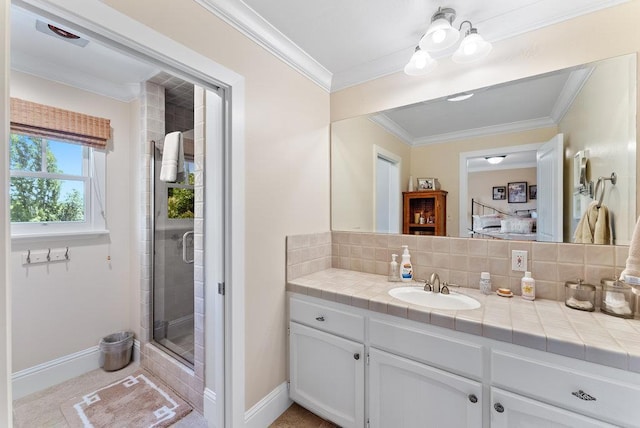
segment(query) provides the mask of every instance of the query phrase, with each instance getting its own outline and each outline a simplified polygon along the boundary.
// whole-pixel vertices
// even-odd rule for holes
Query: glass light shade
[[[417,49],[412,56],[408,64],[404,67],[404,71],[406,75],[415,76],[424,75],[430,72],[437,64],[437,63],[427,52],[420,49]]]
[[[449,21],[444,18],[438,18],[431,23],[425,35],[421,39],[419,43],[420,48],[423,50],[434,52],[446,49],[454,45],[458,40],[460,35],[458,30],[452,27]]]
[[[484,40],[477,32],[472,32],[465,37],[456,51],[452,56],[452,61],[459,63],[470,63],[484,58],[492,51],[492,45]]]
[[[491,164],[498,164],[502,162],[505,159],[506,155],[502,155],[504,156],[498,156],[488,157],[484,158]]]

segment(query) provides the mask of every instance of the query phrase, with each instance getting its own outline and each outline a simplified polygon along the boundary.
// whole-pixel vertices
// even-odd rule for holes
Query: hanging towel
[[[167,134],[165,137],[163,149],[161,170],[160,173],[160,180],[167,182],[174,182],[182,180],[184,172],[184,153],[182,137],[182,133],[178,131]]]
[[[640,217],[635,226],[630,244],[628,257],[626,261],[626,266],[620,276],[620,280],[634,283],[624,276],[640,278]]]
[[[609,215],[608,208],[603,204],[598,208],[596,201],[592,201],[588,206],[578,224],[574,236],[574,243],[610,244],[611,237],[610,228]]]

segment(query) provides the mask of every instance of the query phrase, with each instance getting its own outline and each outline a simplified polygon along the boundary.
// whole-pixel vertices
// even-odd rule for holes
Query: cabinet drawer
[[[638,426],[640,415],[640,386],[602,377],[599,373],[598,366],[593,364],[593,372],[574,370],[569,363],[564,366],[497,351],[492,352],[492,384],[553,405],[571,410],[581,414],[623,426]]]
[[[433,333],[404,326],[397,325],[392,323],[371,318],[369,325],[370,338],[371,346],[375,347],[447,370],[470,377],[478,379],[482,377],[482,346],[460,340],[452,339]]]
[[[292,297],[290,300],[290,317],[291,321],[295,321],[324,331],[336,334],[340,336],[363,342],[364,340],[364,317],[326,306],[305,301]]]

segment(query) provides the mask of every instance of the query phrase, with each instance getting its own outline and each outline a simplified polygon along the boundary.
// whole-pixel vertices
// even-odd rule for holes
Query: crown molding
[[[409,146],[413,146],[414,137],[411,135],[403,128],[383,113],[379,113],[369,117],[369,120],[377,124],[390,133],[399,138],[403,142]]]
[[[323,66],[288,38],[242,1],[232,0],[194,0],[200,5],[236,29],[293,68],[327,91],[331,91],[332,73]]]
[[[563,118],[573,103],[575,99],[594,70],[593,66],[577,69],[571,72],[554,105],[550,114],[555,123],[559,123]]]
[[[471,129],[436,135],[420,138],[415,138],[404,130],[403,128],[383,113],[380,113],[369,117],[369,120],[376,123],[382,127],[388,132],[394,135],[410,146],[420,146],[436,144],[473,138],[482,136],[525,131],[553,126],[557,124],[551,117],[547,117],[491,126]]]

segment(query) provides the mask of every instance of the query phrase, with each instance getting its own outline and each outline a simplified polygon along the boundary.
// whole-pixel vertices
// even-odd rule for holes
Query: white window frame
[[[18,240],[36,238],[52,238],[107,234],[106,225],[106,151],[86,146],[83,146],[83,176],[54,173],[23,171],[10,171],[10,177],[24,177],[84,181],[85,220],[78,222],[43,222],[11,223],[11,234],[12,240]],[[54,140],[68,143],[61,140]]]

